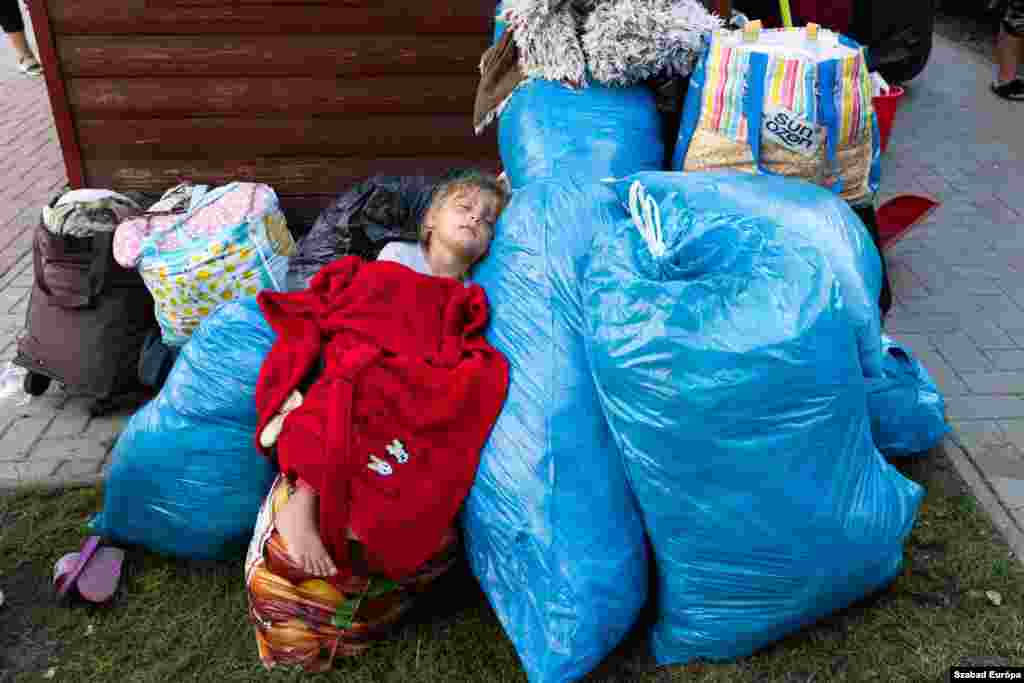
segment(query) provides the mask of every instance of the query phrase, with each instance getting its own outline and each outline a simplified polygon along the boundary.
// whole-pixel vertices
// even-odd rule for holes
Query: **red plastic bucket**
[[[904,89],[899,86],[892,86],[887,94],[872,97],[874,107],[878,120],[880,139],[880,147],[882,151],[886,151],[892,128],[894,119],[898,106],[899,101],[904,94]]]

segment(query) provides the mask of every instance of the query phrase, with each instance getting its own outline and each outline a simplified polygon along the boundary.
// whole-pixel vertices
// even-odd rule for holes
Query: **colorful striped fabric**
[[[749,51],[742,49],[722,46],[716,39],[710,49],[706,64],[706,77],[700,127],[713,131],[734,140],[745,140],[747,135],[746,119],[743,113],[743,93],[749,67]]]
[[[818,118],[815,91],[816,74],[814,64],[799,58],[783,58],[772,55],[769,59],[765,86],[766,106],[783,107],[794,113],[798,117],[807,121],[817,122]]]
[[[743,99],[751,52],[757,51],[757,45],[725,46],[715,36],[707,56],[700,127],[737,141],[745,141],[747,137],[747,122],[743,112]],[[822,125],[817,97],[815,93],[817,81],[817,63],[798,57],[788,57],[771,54],[765,84],[766,106],[786,108],[802,119]],[[839,85],[836,92],[836,111],[840,114],[838,143],[842,146],[856,144],[871,127],[871,84],[862,49],[855,55],[838,60]]]
[[[840,115],[840,145],[852,145],[857,143],[866,131],[870,131],[872,109],[870,76],[864,60],[864,52],[862,48],[856,55],[841,60],[838,68],[839,78],[836,107]]]

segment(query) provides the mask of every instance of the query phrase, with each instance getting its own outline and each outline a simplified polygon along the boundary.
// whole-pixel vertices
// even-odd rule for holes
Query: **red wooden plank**
[[[258,78],[247,77],[223,78],[138,78],[122,79],[102,78],[68,79],[68,96],[77,118],[125,118],[274,115],[294,117],[328,115],[454,113],[472,112],[478,77],[475,73],[456,76],[394,76],[355,80],[302,77]]]
[[[405,35],[308,34],[255,36],[233,35],[203,36],[120,36],[114,41],[108,36],[62,36],[57,43],[64,74],[69,77],[86,76],[104,77],[119,76],[251,76],[256,75],[359,76],[431,74],[476,74],[480,56],[489,43],[486,35],[449,35],[445,34]]]
[[[84,175],[80,150],[64,84],[62,66],[58,59],[45,0],[28,0],[27,4],[48,91],[55,124],[63,155],[68,182],[73,189],[83,187]]]
[[[186,2],[182,0],[92,0],[88,2],[73,2],[66,0],[49,0],[48,4],[54,33],[58,35],[183,34],[235,33],[240,34],[308,34],[314,26],[319,33],[383,33],[414,34],[439,33],[489,35],[492,31],[495,2],[484,0],[447,0],[443,2],[382,2],[378,0],[349,0],[345,2],[311,2],[307,0],[292,0],[288,2],[203,0]]]
[[[280,194],[334,194],[356,181],[379,173],[393,175],[418,174],[439,175],[452,168],[472,166],[495,172],[500,165],[496,156],[490,158],[449,156],[427,157],[352,158],[330,157],[296,157],[292,158],[266,157],[239,160],[197,159],[139,161],[112,159],[86,160],[86,178],[90,186],[107,187],[121,191],[135,190],[151,192],[161,192],[184,180],[208,184],[220,184],[236,180],[267,183]]]
[[[86,159],[118,157],[125,160],[202,158],[206,159],[269,156],[359,156],[370,158],[381,156],[423,156],[455,154],[469,156],[492,156],[497,146],[493,136],[474,136],[469,114],[455,115],[385,115],[369,117],[243,118],[144,119],[78,119],[78,129],[82,153]]]

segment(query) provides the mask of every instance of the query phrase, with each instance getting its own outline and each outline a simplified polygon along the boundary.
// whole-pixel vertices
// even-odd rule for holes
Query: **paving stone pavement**
[[[32,281],[31,245],[32,229],[38,220],[40,207],[55,195],[67,182],[44,79],[26,77],[16,70],[13,52],[5,41],[0,46],[0,224],[0,380],[16,351],[16,339],[23,329]],[[0,381],[0,489],[28,483],[61,484],[94,482],[101,476],[125,413],[91,419],[86,398],[69,396],[55,385],[41,397],[29,401],[23,393],[9,391],[21,387]]]
[[[947,398],[948,414],[956,432],[942,445],[1019,556],[1024,558],[1024,233],[1024,137],[1020,133],[1024,105],[999,101],[986,90],[994,68],[983,56],[937,35],[931,63],[922,76],[911,83],[896,119],[891,146],[883,158],[883,183],[880,200],[899,193],[927,193],[943,201],[940,208],[887,253],[896,301],[885,329],[894,337],[909,346],[933,374]],[[25,79],[15,70],[9,49],[0,53],[0,166],[0,369],[14,356],[15,338],[22,328],[31,281],[30,239],[40,206],[66,181],[43,79]],[[0,399],[0,487],[32,483],[55,485],[98,480],[109,463],[110,450],[126,414],[90,419],[86,401],[55,388],[26,404],[20,395]]]
[[[1019,134],[1024,105],[1000,101],[987,91],[995,69],[985,55],[936,35],[933,55],[923,75],[910,83],[896,118],[892,142],[884,157],[880,201],[898,193],[925,193],[943,202],[939,208],[886,253],[896,301],[886,324],[887,333],[907,344],[933,375],[946,397],[948,417],[955,430],[942,446],[1020,558],[1024,558],[1024,231],[1024,138]]]

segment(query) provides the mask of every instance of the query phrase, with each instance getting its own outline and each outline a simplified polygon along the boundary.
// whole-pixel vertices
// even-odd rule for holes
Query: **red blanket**
[[[326,368],[307,393],[302,406],[289,414],[276,444],[280,470],[304,479],[320,493],[320,534],[339,568],[348,564],[346,531],[349,527],[364,545],[372,568],[397,580],[411,573],[434,554],[473,482],[481,450],[505,400],[508,384],[508,361],[482,337],[489,316],[485,293],[477,284],[467,287],[453,279],[424,276],[394,262],[365,262],[349,256],[323,268],[304,291],[288,293],[263,292],[257,297],[265,317],[279,335],[263,364],[257,385],[258,435],[322,354]]]

